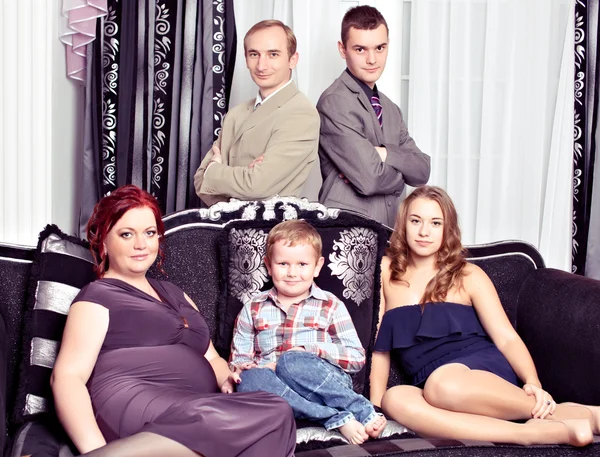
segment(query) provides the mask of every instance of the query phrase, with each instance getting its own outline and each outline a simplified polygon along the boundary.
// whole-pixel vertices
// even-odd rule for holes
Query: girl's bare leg
[[[134,435],[111,442],[101,448],[97,449],[81,456],[88,457],[163,457],[167,456],[172,457],[203,457],[194,451],[175,441],[157,434],[146,432],[142,432]]]
[[[492,373],[480,370],[472,370],[464,365],[455,363],[444,365],[437,369],[429,376],[423,390],[425,399],[429,404],[449,411],[462,412],[508,420],[518,420],[532,418],[531,413],[535,405],[535,397],[527,395],[524,390]]]
[[[427,402],[421,389],[411,386],[395,386],[387,391],[382,400],[382,409],[390,417],[421,435],[453,439],[468,439],[527,445],[536,444],[557,444],[566,443],[576,446],[582,446],[590,443],[593,439],[592,432],[589,421],[585,419],[570,419],[559,421],[532,420],[524,424],[519,424],[496,418],[467,413],[450,411],[433,406]]]
[[[526,394],[524,390],[491,373],[479,370],[472,370],[461,364],[447,364],[435,370],[427,380],[424,390],[424,396],[427,402],[434,406],[451,411],[468,413],[509,420],[515,420],[531,418],[531,412],[535,404],[535,397]],[[554,414],[544,417],[549,420],[582,419],[589,420],[594,434],[600,434],[600,407],[591,406],[574,403],[557,404]]]

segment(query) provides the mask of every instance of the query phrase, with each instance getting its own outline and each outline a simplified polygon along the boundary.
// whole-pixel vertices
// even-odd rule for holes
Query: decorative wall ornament
[[[352,300],[358,305],[371,296],[373,289],[373,282],[377,252],[377,236],[373,230],[363,227],[357,227],[341,232],[339,240],[334,241],[333,251],[329,256],[330,263],[328,265],[333,275],[338,277],[344,285],[343,297]]]
[[[98,18],[106,17],[108,11],[107,4],[107,0],[62,0],[62,19],[59,23],[59,39],[66,45],[66,56],[67,76],[76,81],[85,84],[86,80],[86,67],[87,45],[96,39],[96,23]]]
[[[287,197],[274,197],[270,199],[262,201],[243,201],[232,198],[229,202],[219,202],[208,208],[204,208],[196,210],[202,219],[208,219],[212,221],[218,221],[226,214],[230,214],[243,210],[241,217],[244,220],[253,220],[257,219],[260,205],[264,207],[261,219],[267,221],[276,219],[275,210],[284,210],[284,215],[283,220],[298,219],[298,210],[314,212],[319,220],[336,219],[340,213],[339,209],[326,207],[320,203],[310,202],[305,198]]]

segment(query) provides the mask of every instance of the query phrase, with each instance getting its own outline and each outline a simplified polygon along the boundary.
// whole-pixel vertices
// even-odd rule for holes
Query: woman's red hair
[[[416,189],[403,201],[396,218],[394,230],[390,239],[390,245],[385,252],[390,259],[391,281],[398,281],[407,282],[403,277],[406,271],[409,259],[409,247],[406,235],[406,228],[409,208],[412,202],[419,198],[423,198],[437,202],[442,210],[443,218],[443,236],[440,248],[436,255],[436,260],[438,271],[428,284],[420,301],[421,305],[428,302],[444,301],[450,289],[455,286],[461,287],[466,264],[465,251],[462,245],[457,213],[454,204],[448,195],[442,188],[434,186],[424,186]]]
[[[109,232],[127,211],[136,208],[148,207],[153,213],[156,221],[157,234],[159,238],[158,266],[161,270],[164,259],[163,243],[164,227],[160,208],[155,197],[134,185],[124,185],[100,200],[95,206],[91,217],[87,225],[87,236],[92,254],[96,262],[95,271],[98,277],[102,277],[109,267],[109,260],[104,248],[104,243]]]

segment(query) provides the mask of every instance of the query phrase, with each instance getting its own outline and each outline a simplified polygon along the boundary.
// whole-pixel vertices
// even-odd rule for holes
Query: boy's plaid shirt
[[[338,366],[348,373],[358,372],[365,364],[365,353],[350,316],[343,302],[334,295],[321,289],[313,283],[309,297],[297,304],[290,305],[287,314],[277,299],[277,292],[275,288],[259,293],[245,305],[236,320],[231,349],[231,365],[240,365],[247,362],[255,362],[258,366],[277,361],[280,355],[293,347],[302,346],[306,350]]]

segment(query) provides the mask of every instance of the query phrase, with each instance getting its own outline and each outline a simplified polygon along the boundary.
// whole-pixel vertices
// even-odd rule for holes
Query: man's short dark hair
[[[354,27],[355,29],[362,30],[374,30],[383,24],[389,35],[389,29],[386,20],[376,8],[366,5],[350,8],[345,14],[342,21],[341,34],[342,43],[345,47],[349,36],[350,28]]]

